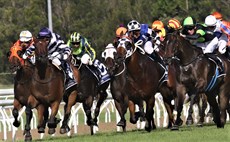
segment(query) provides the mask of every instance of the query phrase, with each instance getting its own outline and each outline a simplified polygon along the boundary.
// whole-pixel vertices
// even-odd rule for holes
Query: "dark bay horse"
[[[197,124],[197,126],[203,126],[204,119],[205,115],[205,110],[207,107],[207,98],[205,94],[204,93],[196,94],[192,94],[189,92],[185,92],[188,94],[188,98],[187,98],[184,90],[188,91],[185,89],[186,87],[179,81],[178,80],[178,76],[177,76],[180,70],[180,68],[179,66],[175,66],[178,65],[175,63],[179,61],[178,60],[177,58],[173,58],[173,60],[171,60],[171,64],[167,65],[168,67],[168,85],[175,93],[173,94],[177,94],[176,91],[179,85],[180,87],[178,88],[183,88],[179,91],[183,91],[183,96],[177,96],[174,98],[177,104],[179,102],[184,104],[185,103],[190,102],[188,112],[186,123],[188,125],[192,125],[193,123],[193,116],[192,118],[193,112],[193,105],[196,104],[197,104],[199,110],[199,114],[200,118]],[[182,113],[177,113],[177,118],[172,128],[171,126],[171,130],[178,130],[181,125],[183,124],[183,120],[180,118],[181,114]],[[160,53],[159,51],[160,56],[164,56],[165,50],[164,42],[167,40],[165,40],[159,47]],[[186,101],[185,99],[186,97]]]
[[[127,70],[127,79],[129,83],[137,93],[131,95],[130,98],[134,98],[144,100],[146,103],[146,123],[145,130],[150,131],[156,128],[153,117],[154,112],[153,108],[155,104],[155,94],[160,91],[164,99],[164,103],[169,105],[165,105],[168,112],[170,121],[168,121],[173,123],[172,112],[173,105],[172,107],[171,102],[173,98],[173,92],[168,88],[167,83],[165,83],[161,84],[163,79],[165,75],[165,68],[157,62],[152,60],[147,56],[143,53],[145,53],[141,47],[139,47],[138,42],[135,45],[129,37],[124,37],[119,40],[119,45],[118,43],[116,58],[118,63],[121,62],[125,62],[125,63]]]
[[[167,34],[165,41],[165,53],[164,58],[169,64],[173,66],[177,74],[172,74],[180,84],[176,84],[177,99],[176,106],[179,115],[181,111],[183,106],[182,100],[185,93],[188,92],[196,95],[202,93],[206,93],[207,97],[209,103],[213,108],[214,121],[218,127],[224,127],[226,120],[226,110],[228,106],[230,93],[229,94],[230,88],[228,87],[230,84],[230,73],[229,75],[230,68],[230,64],[225,57],[221,55],[217,55],[222,61],[224,65],[224,74],[219,74],[216,63],[212,60],[203,55],[201,49],[197,47],[191,45],[191,43],[182,37],[181,37],[177,31],[172,34]],[[218,95],[219,105],[216,99],[216,95]],[[170,83],[173,84],[173,82]]]
[[[126,122],[125,115],[127,111],[128,106],[130,105],[130,122],[134,124],[136,123],[138,119],[138,115],[136,114],[135,116],[135,110],[133,105],[135,105],[130,101],[135,101],[137,102],[133,102],[139,106],[139,114],[141,121],[143,121],[145,116],[143,104],[143,100],[139,99],[140,100],[136,100],[130,99],[127,97],[132,95],[126,95],[130,92],[132,93],[130,94],[137,93],[128,83],[126,76],[126,67],[124,62],[120,64],[117,63],[115,57],[116,52],[117,52],[115,47],[109,47],[104,50],[102,54],[102,58],[104,59],[104,63],[107,68],[109,73],[111,77],[110,86],[111,93],[113,98],[115,102],[115,105],[121,118],[119,122],[118,121],[117,126],[121,126],[123,129],[123,131],[126,131]]]
[[[108,95],[106,91],[109,85],[109,82],[106,82],[100,85],[99,82],[99,80],[93,72],[96,68],[88,65],[83,64],[78,60],[73,60],[75,61],[74,65],[76,69],[77,67],[81,76],[80,82],[78,88],[78,94],[71,103],[72,106],[76,103],[78,102],[83,103],[83,108],[87,117],[87,125],[90,126],[91,130],[91,135],[95,134],[94,133],[93,130],[93,126],[97,125],[97,118],[99,115],[100,111],[100,107],[101,105],[107,97]],[[96,107],[94,113],[94,117],[92,117],[92,111],[91,111],[93,103],[96,98],[97,102]],[[61,131],[62,134],[67,132],[70,130],[68,126],[67,129],[63,129],[64,127],[63,128],[62,126]],[[70,101],[66,100],[66,96],[64,96],[64,101],[65,101],[67,105],[69,102]],[[63,121],[66,123],[68,122]]]
[[[34,70],[34,65],[27,60],[23,60],[21,57],[23,53],[22,47],[18,46],[14,46],[12,47],[11,47],[9,52],[8,55],[10,66],[11,71],[14,72],[16,71],[15,79],[14,84],[14,104],[13,102],[14,107],[12,111],[13,117],[14,115],[14,120],[13,124],[15,127],[19,127],[20,123],[18,120],[19,111],[24,105],[26,108],[26,121],[24,133],[25,137],[25,141],[31,141],[32,137],[30,131],[31,129],[30,124],[32,117],[32,109],[36,107],[38,113],[42,115],[39,116],[44,116],[39,118],[38,127],[38,132],[40,133],[44,133],[46,122],[48,119],[48,108],[45,108],[44,106],[37,103],[38,102],[35,97],[31,95],[30,88],[31,80]]]

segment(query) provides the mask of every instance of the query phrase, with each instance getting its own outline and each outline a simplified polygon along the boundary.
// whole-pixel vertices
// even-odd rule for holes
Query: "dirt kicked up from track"
[[[99,132],[116,132],[116,123],[114,122],[110,122],[106,123],[99,123]],[[77,128],[77,134],[74,134],[74,130],[72,127],[71,131],[71,135],[90,135],[90,127],[86,125],[82,124],[79,124]],[[23,141],[24,139],[23,132],[24,131],[19,128],[16,133],[16,141]],[[38,140],[40,139],[40,135],[41,134],[37,133],[37,129],[32,129],[31,132],[33,140]],[[127,123],[127,127],[126,129],[127,131],[137,129],[137,125],[132,124],[128,122]],[[59,128],[57,128],[56,131],[54,138],[55,140],[55,137],[68,137],[67,134],[60,134],[59,132]],[[7,133],[7,141],[4,142],[12,142],[12,135],[11,131]],[[50,137],[48,133],[48,129],[46,129],[46,131],[43,137],[43,138]],[[3,141],[3,132],[0,132],[0,141]]]

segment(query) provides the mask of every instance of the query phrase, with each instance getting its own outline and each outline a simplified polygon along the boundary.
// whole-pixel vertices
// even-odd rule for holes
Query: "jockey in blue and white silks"
[[[155,32],[153,32],[151,28],[148,27],[148,24],[141,24],[135,20],[133,20],[129,22],[127,26],[128,28],[128,36],[132,38],[134,43],[135,44],[143,48],[144,50],[147,54],[149,56],[153,59],[161,63],[162,61],[161,57],[156,53],[157,48],[153,47],[153,37],[155,37],[157,36]]]
[[[66,74],[66,79],[65,86],[66,90],[76,85],[77,85],[76,79],[74,79],[73,72],[68,62],[66,62],[71,53],[71,48],[61,39],[60,35],[56,34],[57,33],[52,33],[49,29],[45,27],[40,30],[37,36],[38,39],[44,39],[49,43],[47,47],[48,49],[48,58],[53,61],[51,63],[58,67],[62,67]],[[36,47],[32,46],[30,47],[32,48],[28,48],[24,54],[24,57],[30,55],[34,53]]]

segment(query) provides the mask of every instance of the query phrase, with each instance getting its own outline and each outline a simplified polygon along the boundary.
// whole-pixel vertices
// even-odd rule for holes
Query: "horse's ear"
[[[124,35],[123,30],[120,34],[120,38],[121,37]]]

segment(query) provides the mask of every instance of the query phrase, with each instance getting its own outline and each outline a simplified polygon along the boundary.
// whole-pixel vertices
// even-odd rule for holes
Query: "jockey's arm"
[[[85,48],[88,55],[89,53],[89,57],[90,56],[92,61],[94,61],[96,57],[96,52],[95,51],[87,41],[85,44]]]
[[[33,56],[35,51],[35,46],[34,45],[30,45],[32,46],[28,47],[22,57],[24,59],[28,58],[28,56]]]

